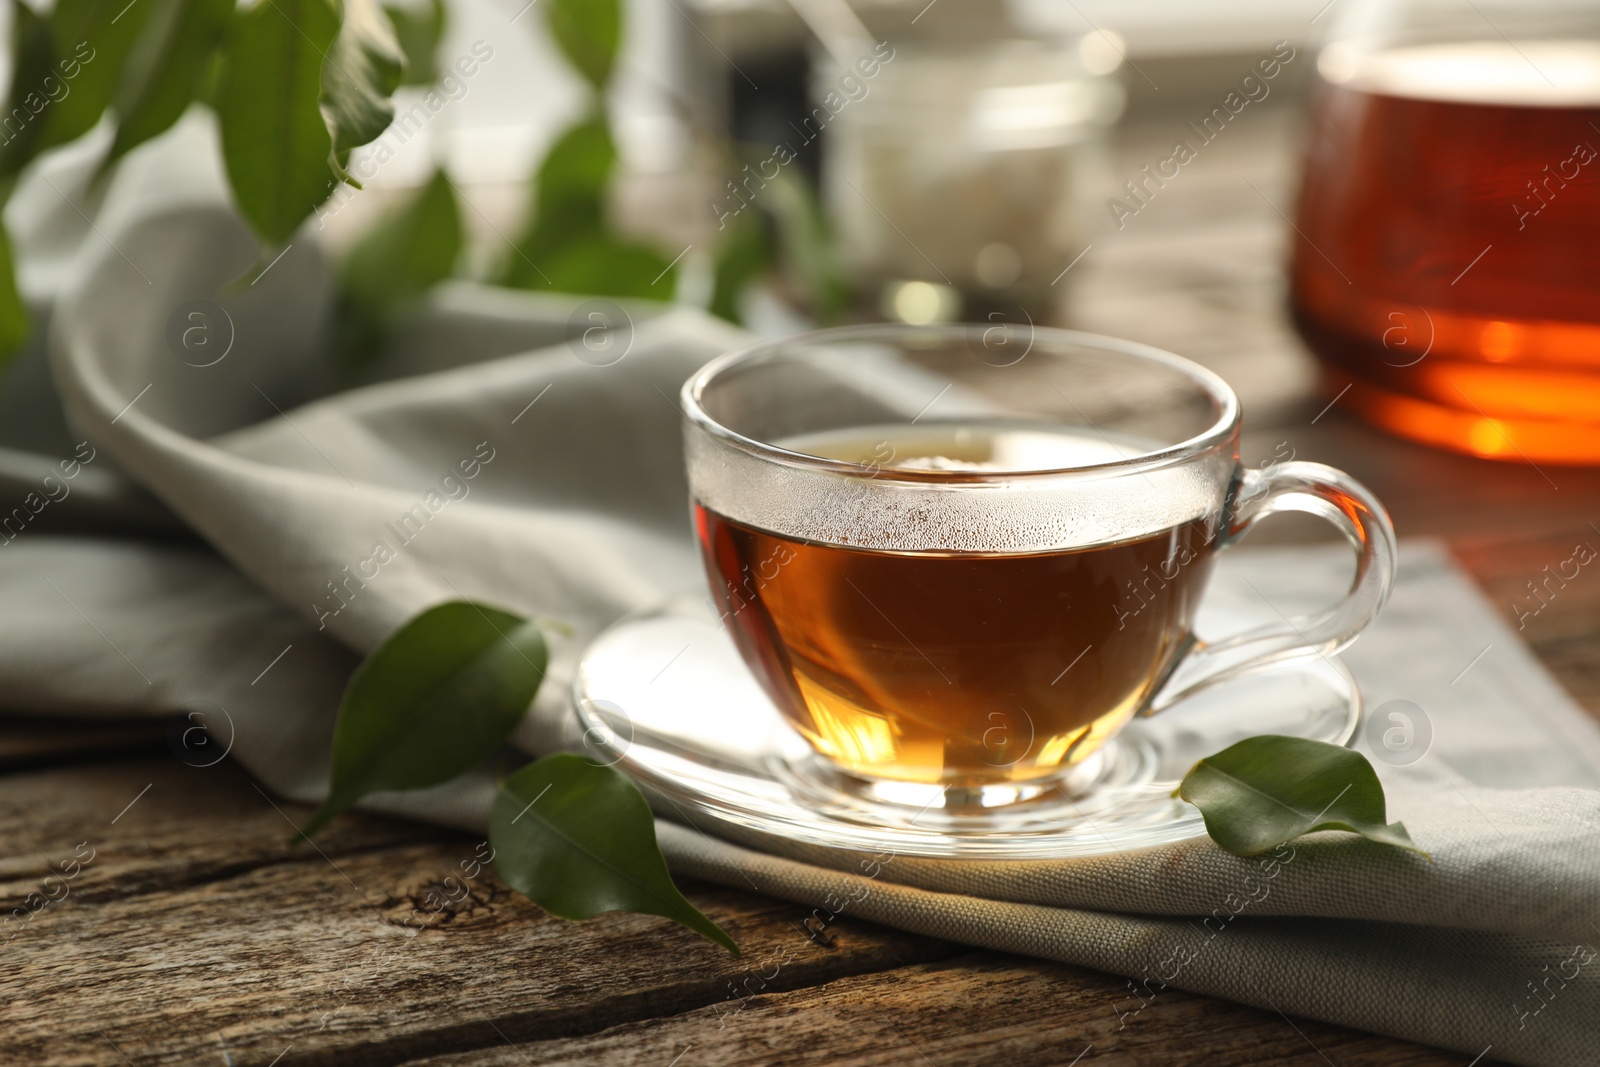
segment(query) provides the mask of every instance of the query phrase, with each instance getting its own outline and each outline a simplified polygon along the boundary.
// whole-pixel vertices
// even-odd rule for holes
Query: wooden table
[[[389,1064],[929,1064],[1303,1064],[1464,1065],[1467,1057],[1175,991],[1121,1031],[1113,1007],[1127,990],[1115,976],[912,936],[845,916],[832,926],[830,947],[807,942],[796,926],[807,909],[738,890],[688,882],[686,895],[746,947],[743,961],[662,920],[617,914],[576,926],[550,918],[486,874],[421,930],[407,924],[475,852],[473,838],[371,815],[341,818],[314,849],[290,847],[290,820],[304,822],[306,810],[273,802],[230,762],[194,769],[169,754],[160,728],[14,723],[0,731],[0,897],[10,909],[41,888],[53,861],[94,857],[5,947],[0,1060],[6,1063]],[[1342,465],[1387,500],[1402,535],[1441,535],[1508,618],[1526,580],[1585,540],[1600,545],[1600,472],[1477,461],[1396,442],[1354,422],[1312,390],[1313,370],[1280,311],[1284,222],[1275,208],[1291,203],[1293,113],[1263,110],[1231,128],[1121,232],[1107,236],[1076,268],[1076,322],[1197,356],[1241,384],[1247,407],[1244,459],[1258,462],[1286,440],[1299,456]],[[1588,710],[1600,710],[1600,578],[1578,579],[1528,624],[1523,636]],[[1128,175],[1165,153],[1179,122],[1155,120],[1125,132],[1114,165]],[[741,1011],[729,990],[779,946],[793,957]],[[1260,539],[1305,536],[1289,519]]]

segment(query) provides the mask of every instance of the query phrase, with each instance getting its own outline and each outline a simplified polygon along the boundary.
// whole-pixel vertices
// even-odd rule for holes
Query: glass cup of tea
[[[1350,643],[1376,615],[1392,584],[1395,536],[1384,509],[1366,488],[1330,466],[1296,461],[1252,471],[1238,460],[1239,402],[1224,380],[1192,362],[1148,346],[1082,333],[1027,326],[847,326],[758,344],[714,360],[684,384],[682,396],[693,516],[716,609],[743,659],[772,701],[848,789],[881,799],[906,798],[908,782],[942,791],[945,806],[984,809],[1042,795],[1092,758],[1133,716],[1161,712],[1201,688],[1297,656],[1332,653]],[[1197,638],[1193,624],[1216,555],[1269,513],[1305,511],[1335,524],[1356,552],[1355,578],[1343,600],[1319,615],[1285,619],[1213,644]]]

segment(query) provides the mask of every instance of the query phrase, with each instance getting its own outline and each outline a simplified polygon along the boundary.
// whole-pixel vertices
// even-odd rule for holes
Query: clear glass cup
[[[1036,797],[1091,761],[1132,716],[1154,714],[1212,684],[1298,656],[1333,653],[1353,640],[1379,611],[1393,580],[1394,534],[1384,510],[1365,488],[1330,466],[1295,461],[1253,471],[1238,461],[1238,399],[1217,375],[1177,356],[1130,342],[1059,329],[892,325],[838,328],[759,344],[712,361],[684,385],[685,444],[694,518],[716,607],[744,661],[781,713],[854,793],[905,799],[907,785],[935,789],[947,810],[966,804],[983,809]],[[1348,594],[1330,609],[1209,644],[1192,627],[1214,558],[1268,513],[1306,511],[1335,524],[1356,551],[1356,574]]]

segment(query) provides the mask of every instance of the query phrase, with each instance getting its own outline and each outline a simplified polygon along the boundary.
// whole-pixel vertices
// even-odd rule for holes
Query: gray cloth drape
[[[223,291],[260,253],[228,205],[207,120],[197,115],[131,157],[104,195],[89,195],[83,150],[50,161],[10,208],[26,258],[25,284],[49,341],[20,359],[0,396],[0,597],[0,706],[18,712],[140,717],[200,709],[229,724],[232,755],[278,794],[308,802],[321,796],[337,697],[358,657],[423,607],[458,596],[488,600],[551,623],[550,677],[512,744],[530,754],[572,743],[568,687],[578,653],[609,622],[702,583],[686,522],[676,390],[693,368],[744,339],[738,331],[691,310],[635,310],[631,350],[613,366],[585,363],[565,339],[580,298],[538,298],[463,284],[444,287],[400,334],[387,380],[326,396],[331,262],[310,228],[255,283]],[[1525,1064],[1592,1064],[1600,1047],[1600,848],[1600,738],[1435,546],[1407,545],[1396,598],[1376,633],[1349,656],[1374,701],[1402,696],[1423,706],[1432,724],[1432,751],[1409,768],[1383,766],[1393,810],[1434,861],[1331,833],[1305,838],[1268,863],[1227,856],[1204,839],[1098,859],[1002,864],[896,859],[868,879],[852,854],[747,836],[735,842],[662,820],[660,840],[676,872],[761,890],[812,907],[847,899],[846,912],[932,936],[1096,967],[1133,979],[1105,1011],[1114,1026],[1135,1026],[1168,985]],[[1281,608],[1336,595],[1344,560],[1304,552],[1287,568],[1283,551],[1239,554]],[[374,806],[464,828],[484,827],[491,785],[475,775],[432,791],[372,798]],[[226,310],[207,326],[232,347],[210,367],[179,359],[172,338],[198,300]],[[1492,650],[1455,684],[1450,679],[1485,644]],[[394,556],[371,573],[379,542]]]

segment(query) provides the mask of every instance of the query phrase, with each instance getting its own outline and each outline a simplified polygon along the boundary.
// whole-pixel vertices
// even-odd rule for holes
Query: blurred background
[[[1590,464],[1599,459],[1600,185],[1583,162],[1600,138],[1600,32],[1593,9],[1577,3],[1311,3],[1016,0],[629,0],[621,51],[604,97],[619,160],[608,195],[617,227],[676,260],[676,299],[708,303],[761,334],[847,319],[1029,321],[1124,333],[1205,361],[1233,381],[1256,416],[1306,394],[1311,384],[1390,432],[1481,456]],[[477,39],[494,42],[496,57],[446,117],[400,148],[371,183],[378,190],[419,184],[440,158],[475,192],[466,218],[481,269],[489,269],[526,206],[525,177],[590,105],[589,91],[553,46],[536,6],[515,12],[476,0],[459,0],[438,54],[465,55]],[[1240,300],[1281,328],[1290,306],[1299,333],[1241,325]]]
[[[1600,463],[1600,167],[1600,12],[1572,0],[1519,3],[1460,0],[1215,0],[1203,5],[1143,0],[394,0],[380,12],[409,59],[390,125],[375,124],[339,164],[362,185],[336,184],[309,224],[349,257],[339,357],[349,383],[371,376],[405,306],[448,275],[530,290],[702,306],[761,335],[874,319],[1054,324],[1133,337],[1205,362],[1237,387],[1251,416],[1271,422],[1315,393],[1395,435],[1480,457],[1543,463]],[[13,65],[28,64],[29,7],[12,8]],[[13,199],[5,215],[13,232],[27,233],[29,205]],[[270,255],[281,239],[255,222]],[[86,140],[113,138],[105,121]]]
[[[1274,278],[1285,253],[1271,224],[1242,232],[1230,194],[1254,195],[1237,175],[1241,156],[1271,157],[1265,175],[1284,211],[1292,211],[1292,178],[1310,57],[1303,53],[1322,4],[1081,3],[990,0],[859,0],[852,6],[868,39],[853,41],[848,16],[829,28],[839,0],[629,0],[620,54],[604,96],[618,159],[607,202],[615,227],[675,261],[676,299],[715,305],[757,333],[776,334],[847,319],[1011,321],[1111,329],[1125,321],[1129,300],[1163,310],[1146,340],[1228,367],[1226,327],[1170,303],[1182,276],[1121,277],[1119,244],[1138,246],[1178,214],[1204,213],[1232,239],[1223,257],[1262,280]],[[367,184],[374,196],[356,197],[327,224],[335,240],[352,240],[392,194],[420,186],[442,159],[472,203],[462,211],[475,271],[493,274],[529,209],[528,180],[563,134],[588,114],[592,91],[564,60],[535,4],[519,15],[515,5],[455,0],[439,54],[445,63],[486,39],[496,51],[461,97],[382,165]],[[1225,144],[1203,145],[1192,128],[1254,71],[1260,88]],[[729,303],[715,276],[731,249],[754,243],[749,281]],[[1182,136],[1211,159],[1175,178],[1147,177]],[[1309,367],[1286,367],[1277,383],[1255,383],[1262,402],[1303,393]],[[855,48],[873,72],[845,69]],[[1114,197],[1135,213],[1119,217],[1107,204]],[[1260,61],[1274,62],[1275,78],[1261,78]],[[1294,60],[1273,61],[1277,41]],[[1135,181],[1144,203],[1123,187]]]

